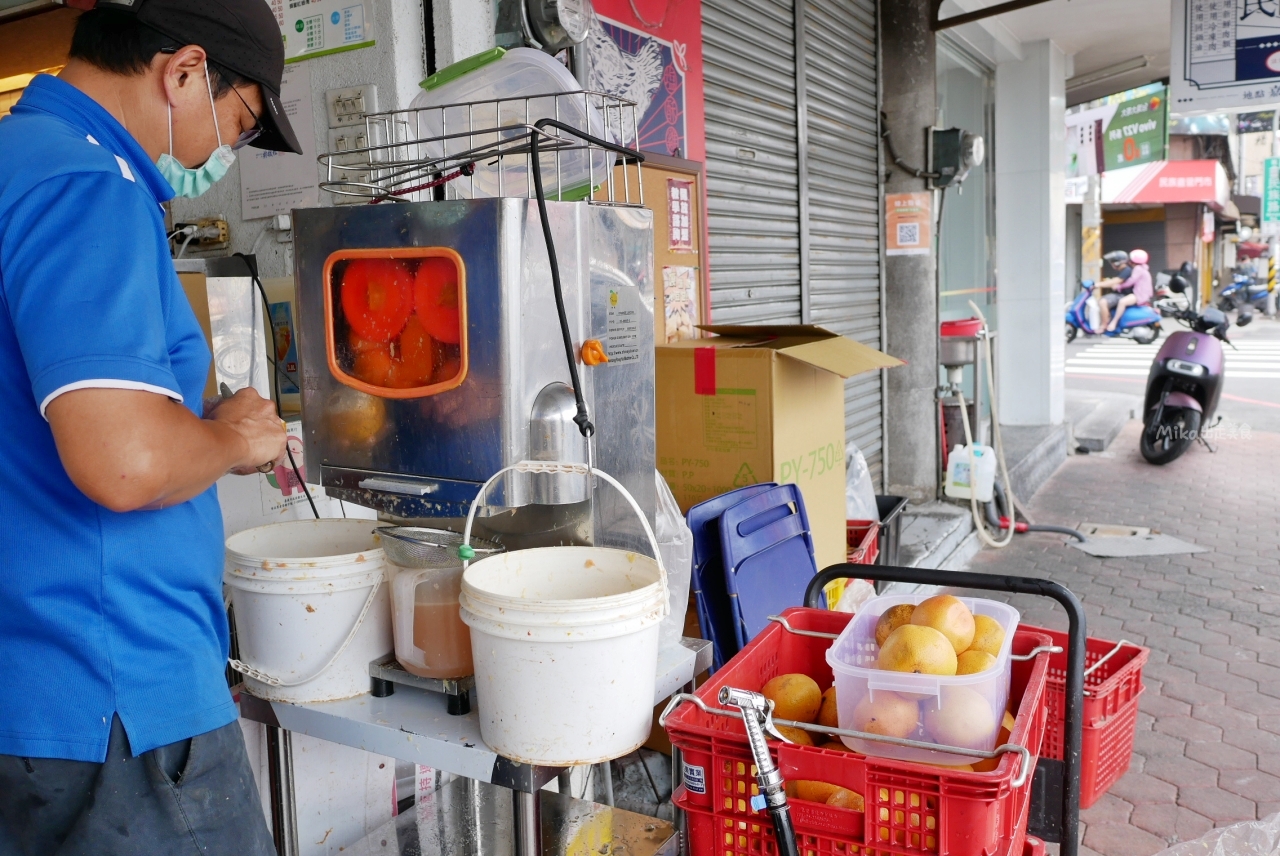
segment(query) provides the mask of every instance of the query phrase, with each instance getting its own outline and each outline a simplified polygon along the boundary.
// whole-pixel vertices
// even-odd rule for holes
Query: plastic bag
[[[1200,839],[1180,843],[1159,852],[1156,856],[1280,856],[1280,812],[1260,820],[1248,821],[1212,830]]]
[[[879,520],[872,479],[863,454],[854,443],[846,443],[846,520]]]
[[[679,644],[684,629],[690,589],[693,546],[693,536],[668,485],[660,472],[655,470],[657,503],[655,522],[655,532],[663,564],[667,573],[670,612],[661,622],[659,633],[659,649]]]

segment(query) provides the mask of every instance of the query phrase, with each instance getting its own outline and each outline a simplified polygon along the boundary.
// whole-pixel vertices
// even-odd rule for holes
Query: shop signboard
[[[1280,158],[1273,157],[1264,159],[1263,182],[1263,192],[1261,204],[1261,221],[1266,222],[1280,222]]]
[[[1152,85],[1116,94],[1084,106],[1066,117],[1067,130],[1066,147],[1068,160],[1065,177],[1069,180],[1098,174],[1111,170],[1164,160],[1167,155],[1168,125],[1167,90],[1161,85]]]
[[[1275,3],[1255,0],[1173,0],[1171,28],[1171,87],[1172,111],[1179,113],[1194,113],[1251,110],[1280,103],[1280,22]]]

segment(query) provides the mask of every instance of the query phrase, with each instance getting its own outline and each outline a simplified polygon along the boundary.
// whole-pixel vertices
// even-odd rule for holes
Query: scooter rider
[[[1099,289],[1112,289],[1099,300],[1102,328],[1107,332],[1114,332],[1127,307],[1137,305],[1149,305],[1155,292],[1148,266],[1149,257],[1146,251],[1141,249],[1134,249],[1128,256],[1129,267],[1120,270],[1123,276],[1104,280],[1099,285]]]

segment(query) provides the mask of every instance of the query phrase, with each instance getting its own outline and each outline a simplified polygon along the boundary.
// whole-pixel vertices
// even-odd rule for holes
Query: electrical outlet
[[[194,222],[179,222],[174,224],[174,230],[184,230],[189,227],[195,227],[195,233],[191,235],[181,232],[174,237],[173,242],[180,246],[190,238],[189,247],[204,249],[217,249],[224,248],[230,244],[229,223],[225,218],[202,218]]]
[[[353,87],[327,90],[325,96],[329,127],[338,128],[363,124],[366,114],[378,112],[377,86],[372,83]]]
[[[331,180],[358,183],[368,183],[371,177],[368,168],[371,153],[340,154],[344,152],[356,152],[369,146],[364,125],[344,128],[335,128],[328,131],[328,151],[335,154],[332,160]],[[334,204],[357,204],[369,201],[369,197],[336,193],[330,194]],[[336,167],[367,167],[363,169],[340,169]],[[352,192],[359,192],[358,188]]]

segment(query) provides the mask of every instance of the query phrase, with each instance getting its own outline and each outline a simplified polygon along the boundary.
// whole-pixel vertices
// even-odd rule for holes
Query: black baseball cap
[[[266,0],[63,0],[65,5],[78,8],[112,9],[132,12],[140,22],[185,45],[197,45],[203,48],[210,59],[260,86],[265,108],[259,117],[263,126],[262,133],[249,144],[258,149],[302,153],[302,148],[283,108],[280,95],[285,56],[280,25]]]

